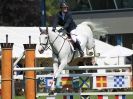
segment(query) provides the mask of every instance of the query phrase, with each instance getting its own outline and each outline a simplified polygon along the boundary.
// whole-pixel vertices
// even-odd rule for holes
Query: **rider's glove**
[[[54,33],[56,29],[54,28],[52,30]]]
[[[60,32],[64,31],[64,29],[62,28],[57,31]]]

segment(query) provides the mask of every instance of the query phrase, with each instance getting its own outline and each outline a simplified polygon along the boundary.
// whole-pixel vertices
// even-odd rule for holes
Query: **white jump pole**
[[[22,52],[22,53],[18,58],[13,64],[13,67],[16,68],[16,66],[21,59],[23,58],[25,51]]]
[[[62,77],[82,77],[91,76],[89,77],[98,76],[119,76],[123,75],[128,76],[132,76],[132,73],[131,72],[127,72],[123,73],[125,72],[121,73],[117,72],[115,73],[102,73],[104,74],[97,73],[93,73],[92,75],[92,73],[78,74],[63,74],[59,76]],[[54,76],[49,74],[47,75],[36,75],[36,79],[41,78],[48,77],[52,77]],[[19,76],[14,75],[14,79],[23,79],[23,75],[17,75]]]
[[[133,92],[87,92],[83,93],[53,93],[55,94],[50,96],[58,96],[56,95],[60,96],[65,95],[71,96],[70,95],[78,96],[76,95],[82,95],[80,96],[85,95],[90,95],[88,96],[97,95],[109,95],[107,96],[114,95],[133,95]],[[38,92],[37,97],[42,96],[49,96],[49,94],[47,93],[39,93]]]
[[[97,99],[102,99],[99,97],[107,97],[106,99],[108,99],[108,97],[108,96],[112,95],[110,96],[114,95],[116,97],[130,95],[133,95],[133,92],[88,92],[84,93],[55,93],[54,95],[50,96],[46,93],[40,93],[36,95],[37,97],[42,96],[46,96],[46,99],[55,99],[56,96],[78,96],[82,97],[87,96],[97,96]],[[86,99],[85,97],[84,99]],[[118,98],[114,98],[116,99]],[[125,97],[124,99],[126,99]],[[87,99],[88,99],[88,98],[87,97]]]
[[[68,66],[63,69],[66,70],[85,70],[89,69],[87,70],[92,69],[96,70],[99,69],[112,69],[125,68],[131,68],[131,65],[110,65],[112,66],[108,65],[104,65],[106,66]],[[14,68],[14,71],[34,71],[47,70],[53,70],[53,67],[36,67],[34,68]]]

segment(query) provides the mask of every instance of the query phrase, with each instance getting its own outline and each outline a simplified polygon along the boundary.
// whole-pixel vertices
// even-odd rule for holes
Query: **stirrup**
[[[78,49],[73,46],[73,51],[76,52],[77,50]]]

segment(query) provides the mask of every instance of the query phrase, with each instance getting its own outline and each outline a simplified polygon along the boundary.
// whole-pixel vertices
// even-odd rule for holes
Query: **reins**
[[[48,39],[46,43],[47,44],[39,44],[42,45],[46,45],[44,46],[46,47],[42,46],[43,48],[43,49],[47,50],[48,49],[52,50],[55,55],[57,55],[57,57],[58,57],[63,47],[66,40],[67,39],[63,38],[59,33],[54,40],[55,41],[51,42],[48,35]],[[58,37],[62,37],[64,40],[64,41],[59,51],[58,52],[57,54],[54,50],[56,50],[53,46]],[[50,44],[53,49],[53,51],[50,47],[49,45],[48,47],[48,41],[49,43]]]

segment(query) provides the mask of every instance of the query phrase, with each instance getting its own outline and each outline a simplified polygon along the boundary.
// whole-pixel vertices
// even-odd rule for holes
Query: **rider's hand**
[[[60,32],[64,31],[64,29],[62,28],[57,31]]]
[[[56,29],[54,28],[52,30],[54,33]]]

